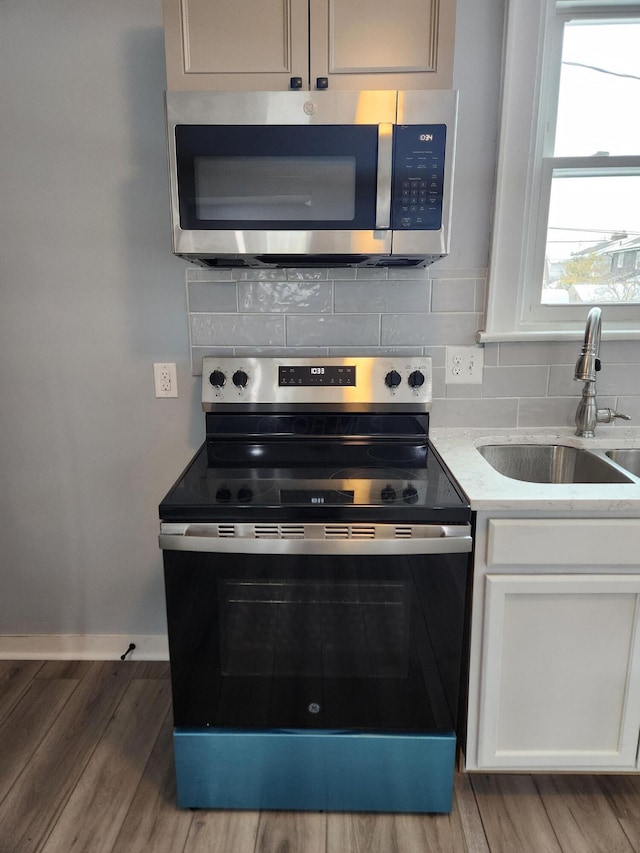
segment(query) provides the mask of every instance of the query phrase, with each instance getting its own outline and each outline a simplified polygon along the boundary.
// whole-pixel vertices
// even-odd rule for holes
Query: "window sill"
[[[550,342],[555,341],[559,342],[573,340],[580,340],[584,338],[584,326],[582,329],[562,330],[538,330],[506,332],[495,332],[480,330],[477,334],[477,342],[483,344],[488,343],[511,342]],[[603,340],[640,340],[640,329],[607,329],[603,326],[601,336]]]

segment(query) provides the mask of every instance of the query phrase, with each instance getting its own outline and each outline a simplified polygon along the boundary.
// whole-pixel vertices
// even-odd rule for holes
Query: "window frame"
[[[539,298],[544,262],[552,174],[554,167],[569,173],[640,173],[640,156],[610,157],[552,157],[560,77],[563,31],[565,22],[579,18],[640,18],[640,3],[636,1],[598,2],[591,0],[506,0],[503,52],[501,115],[493,232],[491,244],[485,326],[477,335],[481,342],[517,340],[560,340],[582,336],[587,314],[593,304],[539,306]],[[603,336],[621,339],[640,339],[640,305],[614,305],[602,303],[604,314]]]

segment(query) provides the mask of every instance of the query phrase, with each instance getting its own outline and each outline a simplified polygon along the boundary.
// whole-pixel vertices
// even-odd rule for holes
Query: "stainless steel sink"
[[[640,476],[640,449],[615,449],[606,452],[606,455],[619,465],[627,470],[636,476]]]
[[[562,445],[506,444],[479,446],[478,450],[494,469],[505,476],[518,480],[530,482],[562,484],[573,483],[618,483],[633,482],[630,478],[608,464],[606,460],[589,452],[578,448]]]

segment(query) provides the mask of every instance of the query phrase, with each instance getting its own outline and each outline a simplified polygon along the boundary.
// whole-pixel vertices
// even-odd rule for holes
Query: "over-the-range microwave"
[[[424,266],[449,254],[457,111],[456,91],[424,91],[298,92],[166,92],[173,252],[203,266],[303,267],[308,266]]]

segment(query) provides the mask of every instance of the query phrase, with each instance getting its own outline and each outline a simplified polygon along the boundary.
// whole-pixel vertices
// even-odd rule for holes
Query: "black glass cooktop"
[[[468,503],[428,441],[373,441],[359,440],[332,442],[261,441],[257,436],[242,440],[228,441],[212,438],[205,442],[160,505],[160,518],[165,521],[294,521],[322,522],[334,520],[421,523],[461,523],[471,518]]]

